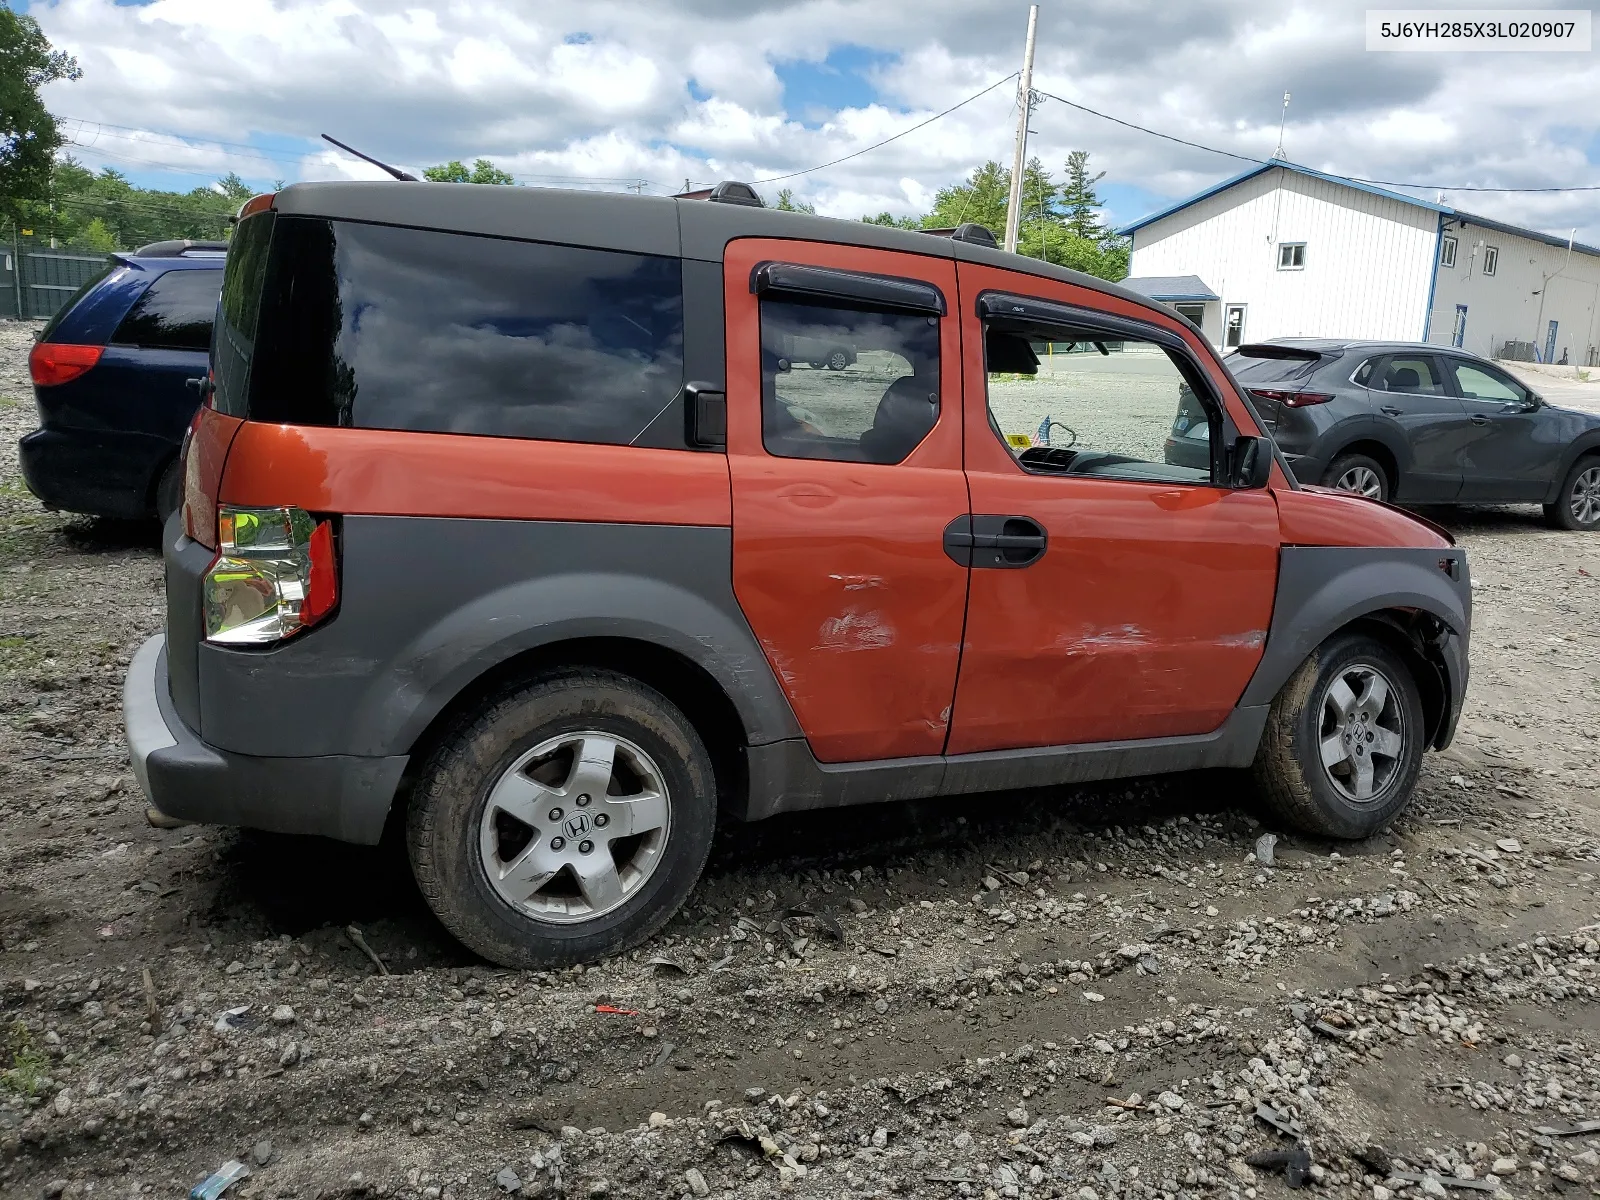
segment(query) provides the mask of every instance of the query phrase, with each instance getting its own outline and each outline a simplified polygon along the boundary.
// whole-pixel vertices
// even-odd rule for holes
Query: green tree
[[[477,158],[469,170],[459,159],[424,169],[423,175],[426,180],[434,182],[485,184],[492,185],[511,185],[515,183],[514,176],[495,165],[490,159]]]
[[[14,217],[19,215],[19,201],[44,199],[48,194],[54,154],[63,141],[55,121],[38,94],[40,86],[56,80],[77,80],[82,72],[73,56],[53,50],[33,16],[13,11],[5,0],[0,0],[0,202]]]
[[[37,234],[76,244],[103,237],[99,230],[106,230],[117,247],[134,248],[148,242],[177,238],[224,241],[230,234],[229,219],[254,190],[236,176],[226,176],[215,185],[196,188],[189,192],[169,192],[135,186],[113,168],[95,173],[68,156],[57,160],[51,173],[48,200],[18,202],[17,214],[23,227],[32,227]]]
[[[1093,186],[1106,176],[1104,171],[1090,176],[1088,164],[1089,154],[1083,150],[1070,151],[1066,164],[1066,178],[1060,189],[1060,201],[1067,228],[1076,236],[1093,240],[1103,240],[1107,232],[1099,216],[1101,202]]]
[[[793,190],[789,188],[780,189],[775,208],[780,211],[797,212],[815,215],[815,209],[812,204],[805,202],[795,202]]]
[[[908,216],[897,217],[885,210],[875,216],[865,215],[860,219],[864,223],[910,230],[916,230],[922,228],[922,219]]]
[[[78,233],[74,240],[76,244],[84,248],[105,253],[119,249],[116,236],[101,217],[93,217]]]
[[[257,194],[257,190],[244,182],[236,172],[230,171],[218,181],[214,188],[218,193],[237,206],[242,204]]]

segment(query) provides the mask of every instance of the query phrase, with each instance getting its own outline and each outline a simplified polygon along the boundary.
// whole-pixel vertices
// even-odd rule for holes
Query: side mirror
[[[1229,485],[1235,488],[1259,488],[1265,486],[1269,479],[1273,460],[1273,447],[1271,441],[1264,437],[1240,436],[1235,441],[1229,454]]]

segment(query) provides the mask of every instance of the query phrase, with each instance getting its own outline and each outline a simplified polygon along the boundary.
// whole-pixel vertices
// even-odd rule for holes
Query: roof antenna
[[[1278,160],[1286,160],[1285,150],[1283,142],[1287,111],[1291,98],[1290,93],[1286,91],[1283,97],[1283,104],[1282,115],[1280,119],[1280,132],[1277,146],[1272,157]]]
[[[357,150],[325,133],[320,136],[328,142],[342,150],[381,169],[397,180],[402,181],[420,182],[417,177]]]

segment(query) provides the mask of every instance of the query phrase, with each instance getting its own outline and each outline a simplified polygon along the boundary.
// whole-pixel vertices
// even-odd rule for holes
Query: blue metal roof
[[[1275,159],[1248,169],[1141,219],[1116,230],[1119,235],[1127,235],[1244,181],[1274,169],[1281,169],[1405,203],[1431,211],[1454,215],[1454,209],[1376,186],[1329,174],[1283,160]],[[1506,227],[1508,232],[1518,232],[1544,240],[1548,236]]]

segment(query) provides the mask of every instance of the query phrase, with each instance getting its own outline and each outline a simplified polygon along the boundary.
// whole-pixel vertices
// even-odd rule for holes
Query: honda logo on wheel
[[[584,813],[580,812],[572,815],[565,821],[565,830],[570,839],[580,839],[591,830],[591,823],[589,817]]]

